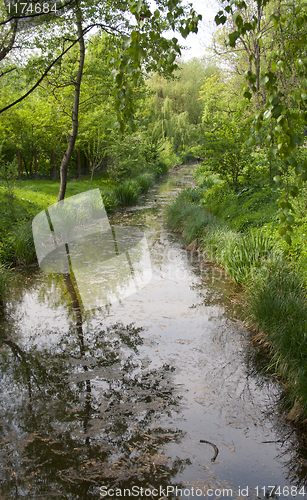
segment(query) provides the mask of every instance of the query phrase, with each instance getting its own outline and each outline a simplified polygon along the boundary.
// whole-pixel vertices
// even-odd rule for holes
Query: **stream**
[[[305,436],[282,416],[279,410],[284,388],[264,369],[263,355],[249,342],[250,334],[241,321],[242,305],[237,288],[221,269],[203,261],[196,252],[186,250],[181,238],[167,228],[163,214],[166,206],[179,190],[192,183],[192,166],[171,174],[142,198],[137,206],[117,212],[109,218],[112,227],[134,228],[146,234],[152,277],[148,283],[118,301],[83,310],[73,279],[60,273],[43,273],[37,265],[18,271],[18,280],[13,283],[5,321],[1,325],[0,364],[1,368],[0,453],[0,500],[39,499],[87,500],[106,498],[209,498],[253,499],[276,498],[307,498],[307,448]],[[91,282],[87,287],[93,291],[97,285]]]

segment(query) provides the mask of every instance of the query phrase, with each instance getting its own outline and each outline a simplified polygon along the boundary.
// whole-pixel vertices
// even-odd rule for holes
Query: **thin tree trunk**
[[[74,102],[72,114],[72,131],[69,139],[68,146],[61,163],[60,170],[60,188],[59,190],[58,201],[64,200],[66,190],[68,165],[72,155],[78,131],[78,116],[80,96],[80,92],[83,69],[84,66],[85,52],[84,36],[83,36],[81,12],[78,6],[76,14],[76,21],[78,34],[79,50],[80,57],[79,60],[79,66],[76,81],[75,83]]]
[[[34,164],[35,176],[35,180],[37,180],[37,151],[35,148],[34,153]]]
[[[23,158],[23,160],[25,171],[28,177],[29,174],[27,166],[27,163],[25,158]]]
[[[85,155],[85,175],[89,174],[88,173],[88,159],[86,153]]]
[[[52,149],[51,158],[51,162],[53,167],[52,169],[53,175],[52,173],[53,180],[56,180],[56,169],[55,158],[55,154],[54,149]]]
[[[77,165],[78,163],[78,179],[82,178],[81,177],[81,169],[80,154],[80,150],[78,147]]]
[[[20,149],[18,149],[18,180],[21,180],[21,156]]]

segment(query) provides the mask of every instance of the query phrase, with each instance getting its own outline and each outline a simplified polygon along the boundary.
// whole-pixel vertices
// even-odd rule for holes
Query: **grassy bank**
[[[59,181],[43,180],[23,180],[16,181],[13,189],[9,194],[5,188],[0,186],[0,310],[9,284],[10,268],[21,265],[28,265],[36,260],[36,255],[32,233],[32,220],[39,212],[56,203],[59,190]],[[90,176],[77,180],[69,181],[67,185],[66,198],[92,189],[99,188],[107,213],[121,206],[129,206],[135,204],[139,196],[146,193],[158,177],[167,173],[168,169],[167,165],[161,161],[148,170],[141,171],[131,179],[122,179],[115,182],[106,172],[96,175],[91,185]]]
[[[307,419],[307,312],[306,289],[306,261],[304,243],[304,220],[297,224],[293,237],[294,244],[290,249],[280,238],[275,229],[277,190],[273,183],[262,186],[231,188],[214,177],[210,176],[198,182],[198,187],[181,192],[176,199],[167,209],[167,220],[173,230],[181,233],[187,245],[197,246],[209,261],[217,263],[223,266],[233,281],[242,285],[248,304],[246,318],[253,331],[253,339],[268,350],[270,362],[268,367],[285,381],[287,385],[285,403],[289,419],[305,423]]]

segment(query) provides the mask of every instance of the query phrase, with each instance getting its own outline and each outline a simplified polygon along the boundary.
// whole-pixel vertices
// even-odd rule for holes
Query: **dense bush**
[[[151,186],[152,186],[154,182],[154,178],[153,174],[149,173],[144,173],[136,178],[137,183],[139,184],[140,190],[142,194],[146,194]]]

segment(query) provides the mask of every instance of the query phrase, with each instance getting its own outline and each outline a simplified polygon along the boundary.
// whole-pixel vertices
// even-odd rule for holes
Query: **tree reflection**
[[[106,329],[99,325],[91,329],[85,328],[77,293],[68,274],[64,279],[71,298],[75,321],[68,336],[60,336],[55,343],[49,342],[48,335],[18,343],[3,333],[1,345],[2,438],[0,462],[1,498],[61,498],[65,499],[78,498],[87,499],[100,498],[99,487],[131,487],[135,485],[146,487],[165,487],[190,462],[178,459],[172,460],[163,453],[163,447],[170,442],[180,442],[184,432],[163,426],[163,418],[180,411],[180,399],[175,390],[172,381],[172,368],[168,365],[149,369],[150,362],[138,356],[143,340],[140,334],[143,329],[118,324]]]

